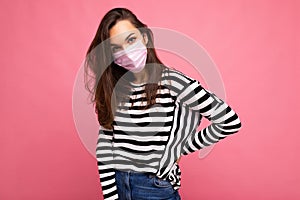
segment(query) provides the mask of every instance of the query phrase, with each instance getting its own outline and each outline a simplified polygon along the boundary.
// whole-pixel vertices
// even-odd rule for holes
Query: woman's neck
[[[147,74],[145,67],[141,72],[135,73],[134,74],[135,78],[134,83],[143,83],[147,81],[148,79],[148,72]]]

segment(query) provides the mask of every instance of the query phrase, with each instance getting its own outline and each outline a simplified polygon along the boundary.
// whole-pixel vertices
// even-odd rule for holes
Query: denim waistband
[[[136,175],[145,176],[145,175],[149,177],[153,177],[157,175],[156,174],[151,172],[141,172],[130,170],[123,170],[115,169],[116,172],[129,174]]]
[[[171,184],[166,181],[162,181],[156,178],[155,173],[147,172],[141,172],[129,170],[125,169],[126,170],[122,170],[115,169],[116,174],[116,178],[117,190],[119,197],[119,199],[124,200],[149,199],[151,196],[151,199],[163,199],[176,200],[180,200],[180,196],[177,190],[174,190]]]

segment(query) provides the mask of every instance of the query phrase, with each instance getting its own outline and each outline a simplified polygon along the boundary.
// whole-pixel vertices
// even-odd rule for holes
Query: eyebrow
[[[136,33],[132,33],[128,35],[125,40],[125,41],[132,35]],[[117,46],[119,45],[115,44],[111,43],[111,46]]]

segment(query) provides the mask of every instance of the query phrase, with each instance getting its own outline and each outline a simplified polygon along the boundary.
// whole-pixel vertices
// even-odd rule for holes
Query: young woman
[[[217,142],[227,136],[240,130],[241,124],[239,117],[227,104],[213,93],[202,87],[200,82],[173,68],[165,66],[159,59],[154,48],[153,35],[152,31],[144,24],[129,10],[125,8],[113,8],[103,17],[96,34],[87,52],[85,66],[85,81],[86,87],[91,93],[100,126],[96,152],[97,156],[99,176],[104,199],[137,200],[172,200],[181,199],[178,191],[180,187],[181,173],[178,163],[180,156],[186,155]],[[211,121],[210,125],[200,131],[196,131],[203,116]]]

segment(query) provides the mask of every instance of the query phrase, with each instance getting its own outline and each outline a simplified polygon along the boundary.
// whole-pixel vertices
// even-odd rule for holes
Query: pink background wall
[[[137,1],[133,0],[93,1],[43,1],[11,1],[5,0],[0,2],[1,38],[1,71],[0,76],[1,92],[0,177],[0,199],[7,200],[50,200],[54,199],[91,200],[101,199],[101,191],[95,159],[86,149],[77,134],[72,113],[72,94],[77,72],[84,58],[85,53],[105,12],[113,7],[122,6],[129,7],[146,25],[173,29],[190,36],[205,48],[217,65],[223,79],[226,91],[226,100],[238,113],[243,123],[241,131],[217,144],[209,155],[203,159],[199,159],[197,152],[181,159],[182,181],[181,195],[184,200],[202,199],[217,200],[253,200],[300,199],[300,165],[297,145],[300,138],[298,122],[300,112],[299,95],[299,45],[299,21],[300,5],[297,0],[275,1],[268,0],[262,1],[201,1],[197,0],[173,1]],[[169,62],[166,58],[162,53],[162,61]],[[184,66],[172,66],[179,69]]]

